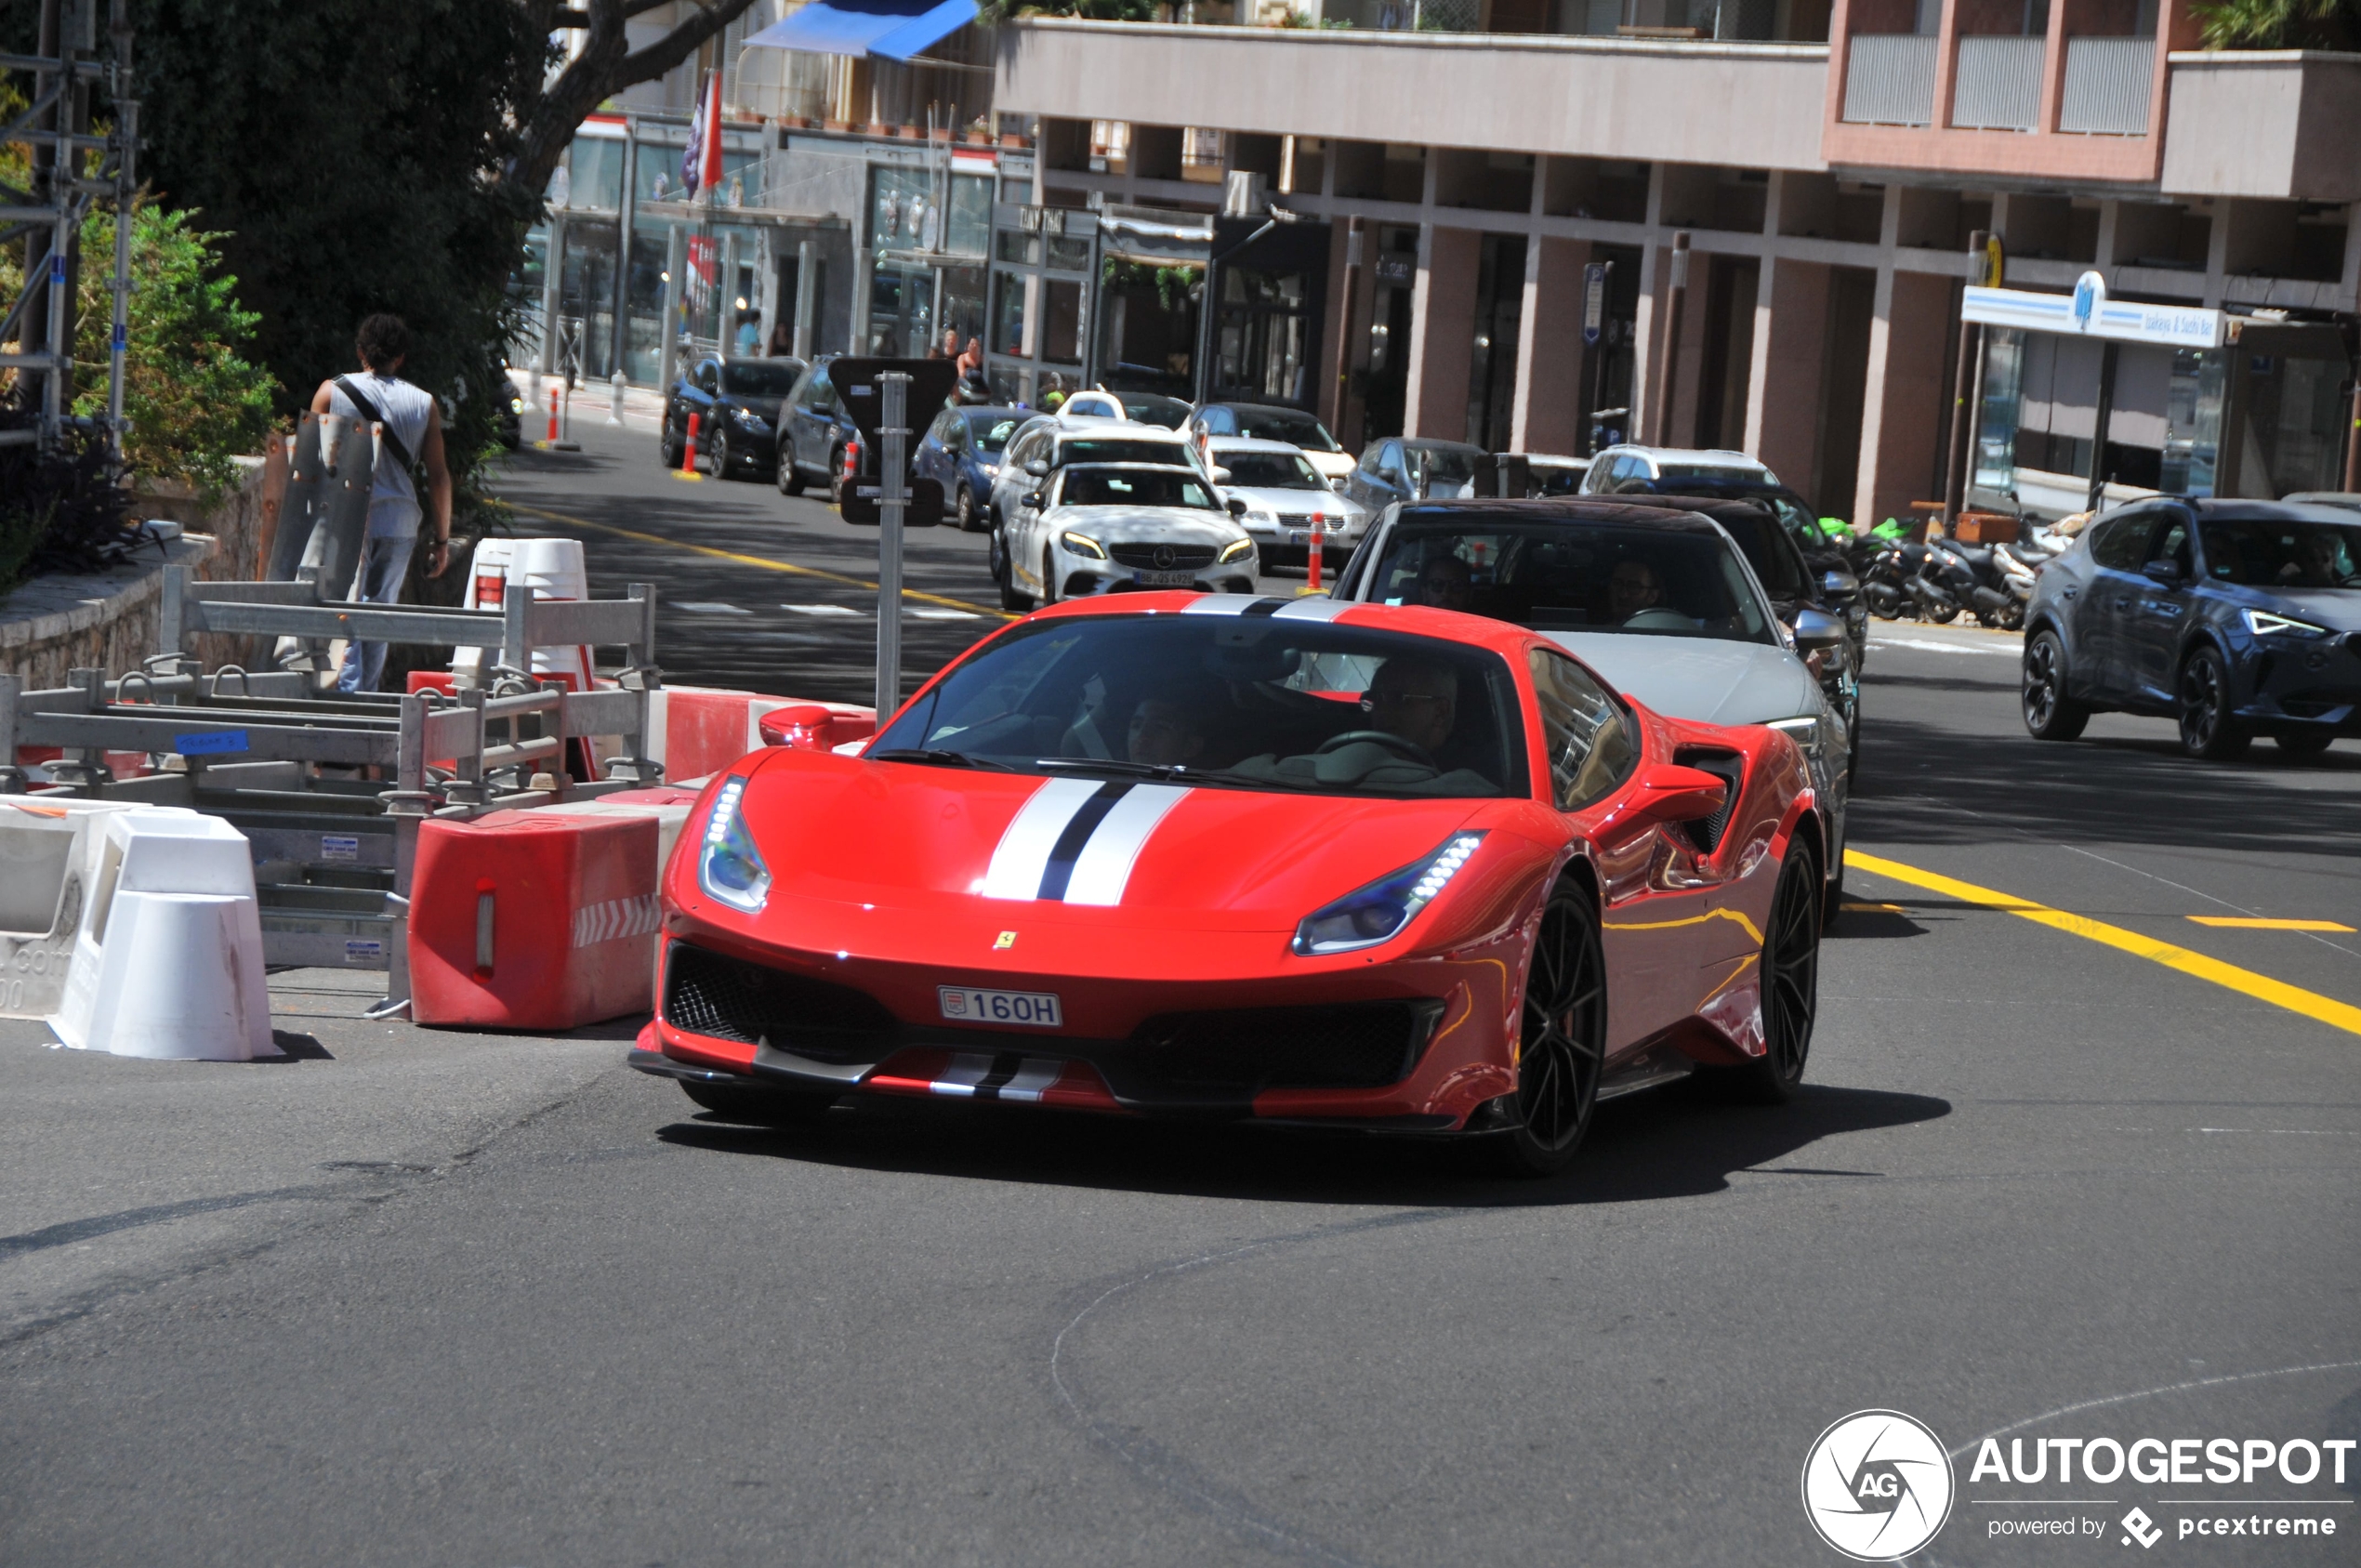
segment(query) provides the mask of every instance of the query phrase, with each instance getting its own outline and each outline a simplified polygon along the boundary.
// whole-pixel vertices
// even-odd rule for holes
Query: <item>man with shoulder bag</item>
[[[367,526],[354,598],[370,603],[391,604],[398,600],[418,536],[422,512],[412,469],[424,466],[434,529],[428,575],[439,577],[447,567],[453,496],[438,405],[429,392],[397,377],[410,348],[406,324],[397,316],[378,312],[362,321],[355,338],[362,374],[334,377],[321,384],[310,406],[316,415],[335,414],[355,421],[357,431],[375,424],[382,429],[380,458],[375,468]],[[338,679],[340,692],[375,692],[386,662],[384,641],[349,642]]]

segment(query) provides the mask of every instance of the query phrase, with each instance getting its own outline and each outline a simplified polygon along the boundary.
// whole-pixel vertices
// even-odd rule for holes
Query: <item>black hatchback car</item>
[[[2073,547],[2042,571],[2028,612],[2021,703],[2026,728],[2039,740],[2075,739],[2094,711],[2117,710],[2177,718],[2183,748],[2192,757],[2235,758],[2261,732],[2295,757],[2316,757],[2340,737],[2361,736],[2361,518],[2334,507],[2254,501],[2161,498],[2128,506],[2095,520]]]
[[[697,450],[698,460],[717,478],[760,477],[770,470],[783,400],[806,367],[798,359],[734,359],[709,357],[698,362],[677,380],[666,398],[660,446],[666,468],[678,468],[682,460],[690,414],[698,415]]]

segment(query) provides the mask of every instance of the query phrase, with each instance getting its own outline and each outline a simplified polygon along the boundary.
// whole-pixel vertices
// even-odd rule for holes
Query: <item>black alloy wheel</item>
[[[2220,653],[2209,646],[2200,647],[2183,665],[2179,684],[2178,719],[2182,747],[2191,758],[2203,760],[2233,760],[2246,753],[2253,735],[2231,713],[2230,677]]]
[[[1799,845],[1783,863],[1760,959],[1762,1025],[1766,1048],[1763,1056],[1737,1066],[1708,1069],[1708,1081],[1719,1081],[1733,1099],[1760,1105],[1786,1103],[1803,1079],[1816,1015],[1818,955],[1822,930],[1822,897],[1820,871],[1813,854]]]
[[[718,480],[727,480],[736,463],[737,456],[725,424],[716,430],[709,455],[711,477]]]
[[[660,455],[663,467],[667,469],[676,469],[679,467],[683,455],[682,442],[668,416],[663,425],[660,439]]]
[[[1516,1127],[1494,1138],[1491,1152],[1503,1174],[1525,1178],[1545,1178],[1563,1170],[1574,1157],[1591,1120],[1603,1074],[1606,1030],[1606,974],[1597,916],[1588,895],[1576,886],[1561,882],[1545,905],[1528,967],[1520,1015]]]
[[[791,444],[783,437],[778,444],[775,480],[778,490],[784,495],[793,497],[802,494],[806,487],[806,480],[795,462]]]
[[[2038,741],[2071,741],[2084,732],[2091,710],[2066,696],[2066,656],[2057,632],[2047,628],[2036,633],[2026,645],[2022,665],[2021,712],[2027,731]]]
[[[973,532],[978,525],[978,516],[972,493],[968,485],[961,483],[956,492],[955,515],[957,527],[962,532]]]
[[[2333,732],[2324,730],[2280,731],[2273,736],[2275,746],[2292,758],[2304,759],[2315,758],[2327,753],[2336,737]]]
[[[837,1100],[834,1095],[758,1085],[702,1084],[682,1080],[680,1086],[686,1095],[700,1107],[725,1120],[750,1125],[776,1127],[809,1124],[819,1120]]]
[[[843,448],[831,448],[828,463],[828,487],[830,503],[841,509],[845,493],[845,453]]]
[[[1052,547],[1045,546],[1040,571],[1040,590],[1038,600],[1040,606],[1045,608],[1057,602],[1057,586],[1054,573],[1054,551]]]

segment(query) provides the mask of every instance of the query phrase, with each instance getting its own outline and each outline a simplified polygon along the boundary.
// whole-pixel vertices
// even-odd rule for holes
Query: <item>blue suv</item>
[[[2158,498],[2107,513],[2041,573],[2028,613],[2022,690],[2023,720],[2038,740],[2070,740],[2080,734],[2091,712],[2114,710],[2176,718],[2183,751],[2205,760],[2236,758],[2260,732],[2294,757],[2317,757],[2340,736],[2361,736],[2361,518],[2334,507],[2255,501]]]

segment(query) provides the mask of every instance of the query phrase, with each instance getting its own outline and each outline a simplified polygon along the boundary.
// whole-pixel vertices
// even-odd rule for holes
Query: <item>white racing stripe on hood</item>
[[[1185,787],[1144,784],[1129,791],[1113,807],[1084,846],[1074,865],[1064,899],[1067,903],[1106,906],[1119,905],[1134,862],[1162,819],[1192,791]]]
[[[1307,595],[1293,601],[1276,613],[1275,618],[1334,621],[1352,607],[1351,603],[1335,600],[1322,595]]]
[[[991,899],[1035,901],[1050,856],[1068,823],[1099,790],[1102,781],[1074,778],[1054,778],[1046,782],[1025,803],[1007,828],[995,852],[981,894]]]

